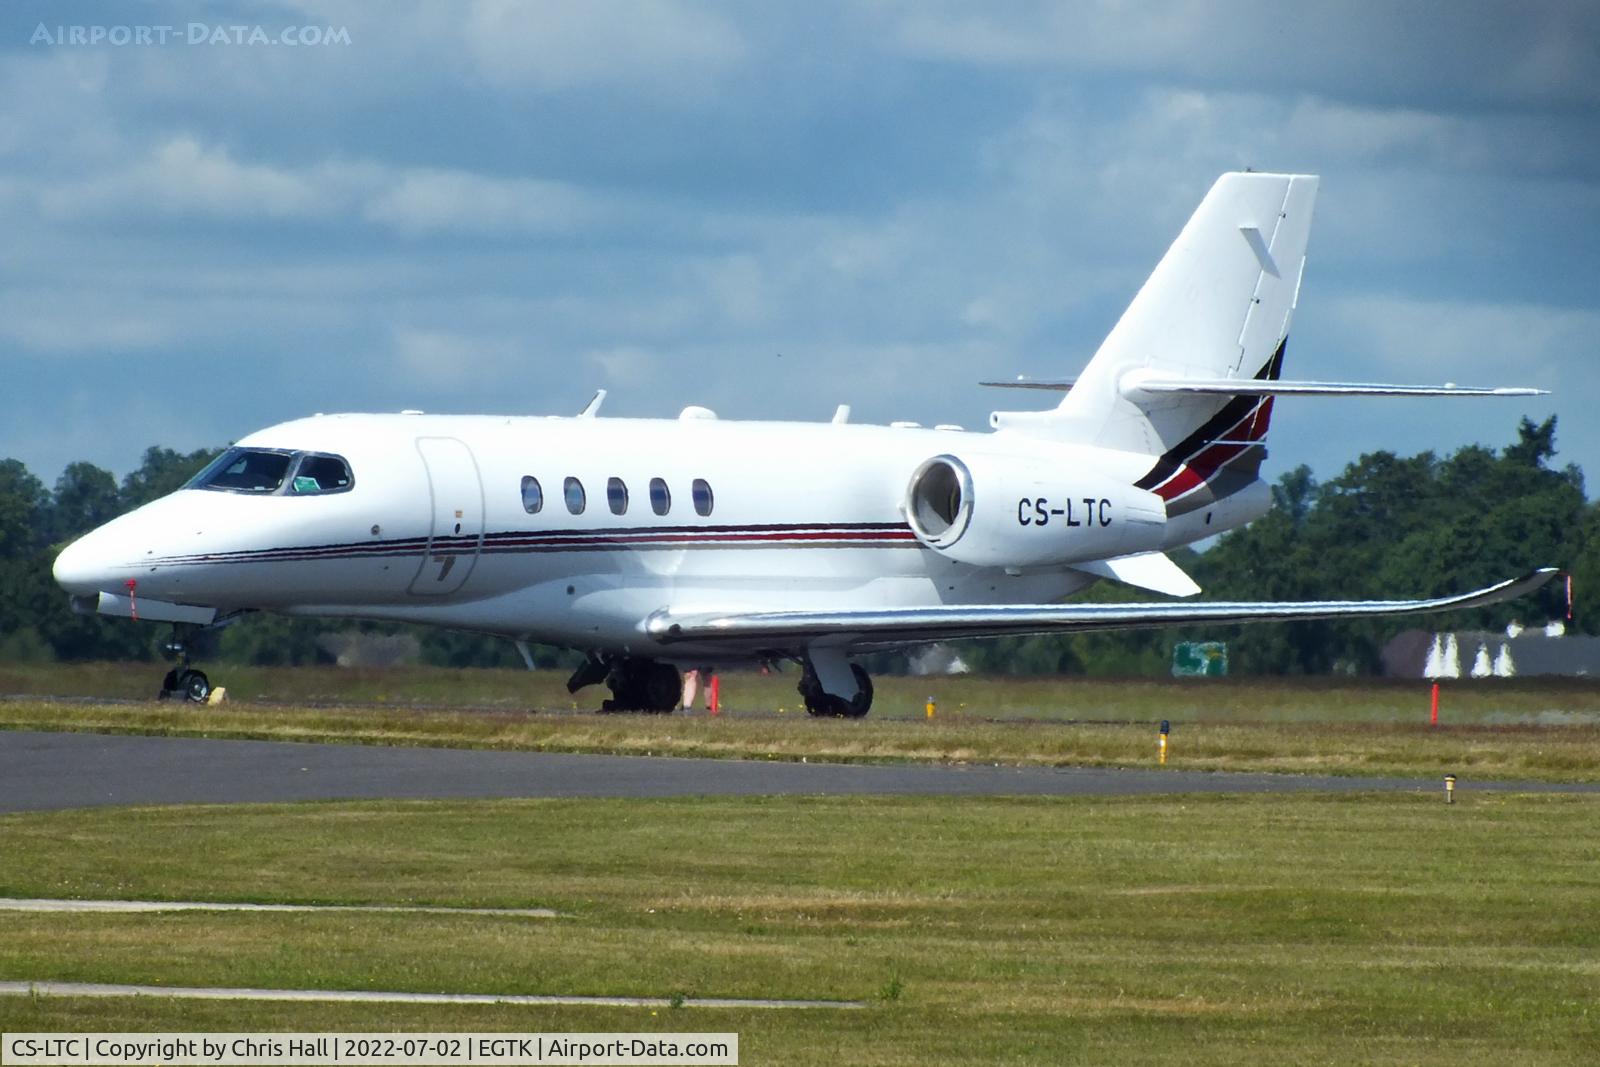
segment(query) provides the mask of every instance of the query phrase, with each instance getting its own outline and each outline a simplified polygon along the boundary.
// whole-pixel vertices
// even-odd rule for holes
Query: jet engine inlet
[[[912,476],[907,491],[906,515],[912,530],[920,540],[932,547],[943,548],[952,545],[962,537],[971,522],[973,503],[972,476],[966,465],[952,455],[940,455],[924,461]]]

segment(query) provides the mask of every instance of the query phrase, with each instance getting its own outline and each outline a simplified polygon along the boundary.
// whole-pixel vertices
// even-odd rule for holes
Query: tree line
[[[1568,568],[1582,593],[1600,576],[1600,504],[1588,503],[1579,467],[1554,465],[1556,419],[1537,424],[1523,418],[1513,442],[1499,450],[1472,444],[1442,458],[1429,451],[1405,458],[1383,451],[1363,455],[1332,480],[1319,481],[1305,465],[1285,474],[1272,487],[1274,510],[1247,528],[1225,534],[1204,551],[1178,550],[1173,558],[1199,581],[1209,600],[1384,599],[1443,595],[1470,590],[1547,564]],[[50,573],[55,554],[76,536],[177,488],[221,451],[213,448],[186,453],[151,446],[138,468],[121,480],[88,462],[71,463],[50,489],[15,459],[0,461],[0,661],[152,660],[167,628],[74,613]],[[1459,613],[1436,622],[1380,620],[1144,630],[961,642],[955,649],[974,670],[1010,673],[1158,674],[1167,672],[1174,641],[1226,640],[1234,673],[1273,674],[1378,673],[1382,645],[1409,625],[1497,628],[1514,618],[1534,623],[1565,614],[1559,584],[1535,600]],[[330,630],[393,633],[406,627],[252,615],[220,632],[208,659],[266,665],[298,665],[330,660],[319,638]],[[522,661],[508,641],[416,627],[423,662],[459,666],[518,666]],[[1104,581],[1084,594],[1089,601],[1151,600],[1148,593]],[[569,650],[540,648],[535,657],[541,666],[564,666],[579,658]],[[1600,631],[1600,614],[1577,613],[1574,623],[1584,633]],[[906,656],[874,656],[878,670],[904,670]]]

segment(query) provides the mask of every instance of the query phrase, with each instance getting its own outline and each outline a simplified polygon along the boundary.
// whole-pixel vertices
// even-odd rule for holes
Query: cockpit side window
[[[341,457],[332,454],[304,454],[290,484],[290,490],[293,495],[323,494],[346,491],[352,487],[353,480],[348,463]]]
[[[231,448],[188,482],[184,488],[220,490],[258,494],[273,494],[281,488],[294,458],[291,452],[261,449]]]

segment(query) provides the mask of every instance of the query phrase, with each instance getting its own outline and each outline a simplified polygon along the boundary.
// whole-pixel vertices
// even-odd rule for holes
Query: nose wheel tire
[[[185,698],[194,703],[205,703],[211,694],[211,685],[207,676],[202,671],[190,669],[181,673],[179,679],[179,690]]]
[[[209,699],[213,687],[205,673],[194,669],[184,669],[180,671],[175,669],[168,672],[163,680],[161,699],[180,699],[203,704]]]

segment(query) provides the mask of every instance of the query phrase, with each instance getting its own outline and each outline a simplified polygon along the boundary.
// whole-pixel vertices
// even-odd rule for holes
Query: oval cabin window
[[[538,480],[532,476],[524,476],[521,481],[521,496],[523,507],[528,514],[535,514],[541,511],[543,502],[542,489]]]
[[[583,514],[586,504],[586,495],[582,483],[575,477],[566,477],[564,485],[564,496],[567,508],[572,515]]]
[[[714,502],[712,490],[708,482],[704,479],[695,479],[692,484],[692,492],[694,509],[699,516],[706,517],[712,513]]]

